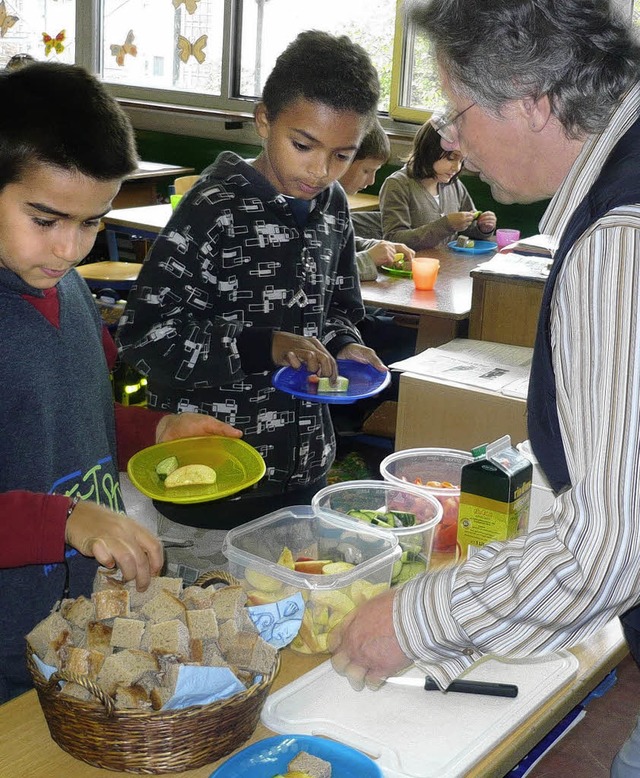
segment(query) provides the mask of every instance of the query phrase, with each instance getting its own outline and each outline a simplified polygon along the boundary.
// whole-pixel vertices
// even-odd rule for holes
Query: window
[[[395,120],[422,123],[432,110],[443,105],[435,67],[426,39],[404,21],[402,11],[403,0],[322,0],[318,3],[302,0],[0,0],[0,68],[15,54],[26,53],[36,58],[78,63],[99,74],[118,96],[136,101],[250,114],[276,57],[301,30],[314,28],[351,37],[368,51],[379,72],[382,90],[379,111]],[[640,26],[640,0],[613,0],[616,4]]]
[[[41,31],[46,29],[53,39],[60,31],[64,32],[64,45],[49,50],[47,57],[70,62],[75,61],[100,74],[118,96],[155,102],[250,112],[278,55],[300,31],[313,28],[350,36],[368,51],[379,72],[382,90],[380,109],[381,113],[389,112],[395,23],[397,0],[322,0],[321,13],[317,4],[298,0],[0,0],[0,11],[4,5],[9,19],[17,18],[0,39],[0,67],[16,52],[27,52],[39,59],[46,58]],[[76,47],[75,35],[76,15],[79,33]]]
[[[4,67],[11,57],[21,54],[27,54],[38,60],[56,60],[71,63],[75,61],[76,15],[76,0],[0,0],[0,67]]]

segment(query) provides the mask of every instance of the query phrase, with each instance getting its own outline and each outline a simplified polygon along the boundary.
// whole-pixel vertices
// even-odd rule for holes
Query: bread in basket
[[[279,655],[270,645],[266,650],[243,606],[247,597],[228,574],[216,571],[203,575],[194,586],[183,588],[180,579],[157,579],[148,593],[137,593],[133,584],[123,584],[107,574],[98,574],[91,601],[86,598],[63,602],[58,612],[37,626],[27,637],[27,663],[53,740],[71,755],[97,767],[134,773],[155,774],[193,769],[223,757],[246,741],[256,728],[262,708],[279,668]],[[171,696],[179,663],[229,665],[246,686],[244,691],[212,703],[175,710],[156,710]],[[46,680],[32,654],[60,668]],[[229,586],[222,589],[205,588],[222,582]],[[115,596],[101,595],[101,592],[116,592]]]

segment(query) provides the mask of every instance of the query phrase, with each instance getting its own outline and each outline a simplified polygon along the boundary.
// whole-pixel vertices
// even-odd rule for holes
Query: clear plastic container
[[[313,654],[327,652],[327,634],[355,606],[389,588],[394,564],[402,552],[395,535],[368,527],[337,514],[325,515],[308,506],[290,506],[230,530],[225,537],[222,550],[229,563],[229,572],[241,582],[253,604],[275,602],[299,592],[305,601],[305,608],[301,629],[290,647],[302,653]],[[285,547],[290,550],[294,560],[314,561],[340,562],[345,564],[334,573],[300,572],[277,563]]]
[[[391,581],[392,585],[403,582],[426,570],[430,562],[434,534],[442,516],[442,506],[436,498],[417,487],[406,484],[398,485],[384,481],[363,480],[338,483],[324,488],[312,498],[312,506],[321,513],[336,512],[369,526],[373,525],[396,536],[403,552],[399,560],[395,562]],[[412,515],[415,523],[409,526],[388,526],[388,519],[397,524],[412,521]],[[386,513],[393,510],[396,515]]]
[[[396,452],[386,457],[380,464],[381,475],[387,481],[397,484],[413,484],[439,500],[443,509],[443,515],[435,533],[433,544],[433,550],[442,554],[455,556],[458,514],[460,497],[461,470],[464,465],[473,461],[472,455],[466,451],[442,448],[415,448]],[[445,487],[429,486],[427,482],[434,482],[451,484]]]

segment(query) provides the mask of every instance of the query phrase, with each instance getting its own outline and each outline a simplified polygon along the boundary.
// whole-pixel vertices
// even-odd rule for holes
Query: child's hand
[[[447,220],[452,231],[459,232],[468,228],[473,222],[476,211],[470,211],[468,212],[453,212],[446,215]]]
[[[210,435],[216,435],[239,438],[243,435],[240,430],[211,416],[204,414],[184,412],[184,413],[167,415],[160,420],[156,428],[156,443],[165,442],[177,439]]]
[[[377,370],[381,372],[387,372],[388,369],[380,359],[374,350],[366,346],[356,343],[352,343],[342,348],[338,355],[338,359],[346,359],[364,363],[371,364]]]
[[[152,577],[160,572],[164,559],[163,547],[159,539],[140,524],[127,516],[114,512],[89,500],[81,500],[75,507],[66,523],[65,541],[85,556],[94,557],[102,565],[109,568],[119,567],[125,581],[135,580],[137,589],[142,592],[147,589]]]
[[[495,213],[491,211],[485,211],[478,217],[477,224],[480,231],[487,234],[494,232],[497,223],[497,219]]]
[[[367,251],[377,267],[384,265],[391,266],[394,261],[396,252],[404,254],[405,258],[411,260],[415,254],[413,250],[403,244],[392,243],[387,241],[381,240],[374,246]]]
[[[396,253],[400,253],[404,254],[405,259],[410,260],[414,258],[416,253],[413,249],[406,245],[401,243],[394,243],[393,245]]]
[[[306,337],[283,331],[275,331],[272,340],[272,359],[275,365],[288,366],[298,370],[303,364],[308,371],[324,377],[337,378],[337,368],[335,360],[318,339],[314,337]]]

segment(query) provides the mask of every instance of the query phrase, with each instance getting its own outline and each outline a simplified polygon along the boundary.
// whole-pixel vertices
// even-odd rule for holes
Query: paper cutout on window
[[[65,48],[64,43],[66,36],[66,30],[61,30],[54,38],[44,31],[42,35],[46,57],[47,55],[48,57],[52,50],[59,54],[63,52]]]
[[[4,37],[7,31],[19,21],[19,16],[9,15],[6,9],[5,0],[1,0],[0,5],[0,37]]]
[[[180,5],[184,3],[187,12],[191,15],[197,10],[197,5],[200,0],[173,0],[173,4],[174,8],[178,9]]]
[[[137,47],[133,42],[135,37],[133,31],[134,30],[129,30],[123,45],[113,44],[110,47],[111,55],[115,57],[117,65],[121,67],[124,66],[125,59],[125,55],[129,54],[130,56],[137,57]]]
[[[177,47],[181,61],[186,64],[190,56],[194,56],[198,63],[202,64],[206,58],[206,54],[203,50],[207,44],[208,37],[206,34],[199,37],[195,42],[191,43],[188,39],[181,35],[178,36]]]

